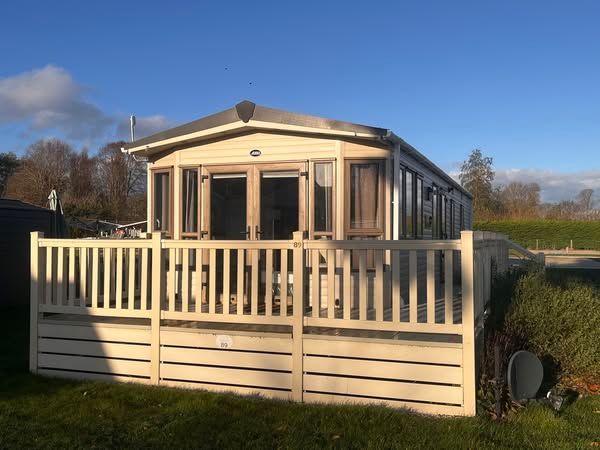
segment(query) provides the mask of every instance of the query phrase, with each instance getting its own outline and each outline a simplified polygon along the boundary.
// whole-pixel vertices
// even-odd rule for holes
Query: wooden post
[[[303,333],[304,311],[304,257],[303,232],[298,231],[293,233],[293,305],[292,356],[292,398],[296,401],[302,401],[303,397]]]
[[[475,302],[474,275],[474,231],[461,231],[461,260],[462,282],[462,325],[463,329],[462,334],[463,356],[463,406],[465,415],[473,416],[476,412],[476,379],[475,374],[476,370],[475,351],[475,329],[474,306]]]
[[[158,385],[160,378],[160,324],[162,303],[164,288],[164,261],[161,244],[162,232],[152,232],[152,247],[151,302],[152,311],[151,314],[151,356],[150,360],[151,372],[151,383]]]
[[[31,373],[37,373],[38,338],[39,305],[41,294],[42,281],[38,278],[41,276],[40,270],[39,247],[39,239],[44,237],[44,234],[40,232],[31,232],[30,235],[30,345],[29,366]]]

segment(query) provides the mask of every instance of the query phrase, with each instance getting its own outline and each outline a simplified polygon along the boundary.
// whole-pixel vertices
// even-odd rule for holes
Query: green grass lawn
[[[484,417],[464,418],[431,418],[379,407],[306,405],[201,392],[142,386],[93,382],[77,382],[33,376],[27,373],[27,311],[0,309],[0,448],[67,448],[74,447],[97,448],[178,448],[183,447],[206,448],[450,448],[594,448],[600,445],[600,397],[588,397],[567,406],[558,415],[544,405],[532,404],[498,424]]]

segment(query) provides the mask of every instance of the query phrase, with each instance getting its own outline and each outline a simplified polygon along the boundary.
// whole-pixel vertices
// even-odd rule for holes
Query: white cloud
[[[42,68],[0,79],[0,125],[11,123],[25,123],[27,128],[26,136],[30,137],[55,130],[69,139],[89,144],[120,138],[125,140],[129,135],[128,119],[124,119],[121,115],[107,113],[85,98],[87,89],[73,78],[70,73],[63,68],[52,65],[48,65]],[[156,115],[137,118],[136,136],[141,137],[169,127],[169,122],[164,116]]]
[[[536,183],[541,187],[541,201],[554,203],[563,200],[573,200],[579,192],[584,189],[593,189],[596,201],[600,202],[600,169],[591,170],[568,172],[538,169],[520,169],[513,168],[509,169],[495,169],[494,185],[505,185],[511,182]],[[459,182],[459,172],[455,170],[449,172],[452,177]]]
[[[529,183],[533,182],[538,183],[541,189],[542,202],[554,202],[572,199],[583,189],[594,189],[596,198],[600,197],[600,170],[590,170],[570,172],[563,172],[550,170],[532,169],[516,169],[496,169],[495,184],[507,184],[513,181],[519,181]]]
[[[12,122],[27,121],[33,131],[41,131],[55,129],[63,133],[68,138],[77,140],[86,139],[95,139],[101,137],[113,123],[113,119],[84,98],[85,88],[75,81],[67,71],[59,67],[49,65],[41,69],[37,69],[0,80],[0,122]]]

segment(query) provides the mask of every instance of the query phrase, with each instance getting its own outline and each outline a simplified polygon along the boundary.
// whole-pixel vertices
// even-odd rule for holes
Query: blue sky
[[[13,1],[3,3],[0,31],[0,151],[21,152],[38,137],[56,136],[68,139],[77,149],[86,144],[93,150],[106,141],[126,136],[124,123],[131,112],[138,116],[140,133],[148,133],[225,109],[244,99],[279,108],[390,128],[448,171],[454,171],[472,148],[479,147],[494,159],[500,181],[521,178],[541,181],[546,199],[567,196],[586,186],[600,189],[600,17],[600,1],[516,1],[282,2],[45,2]]]

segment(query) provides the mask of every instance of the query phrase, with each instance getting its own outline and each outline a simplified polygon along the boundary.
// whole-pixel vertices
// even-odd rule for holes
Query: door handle
[[[250,237],[250,226],[247,226],[247,231],[243,231],[239,233],[245,235],[246,235],[246,239],[249,239]]]
[[[255,225],[255,232],[257,240],[262,234],[262,231],[260,231],[258,225]]]

